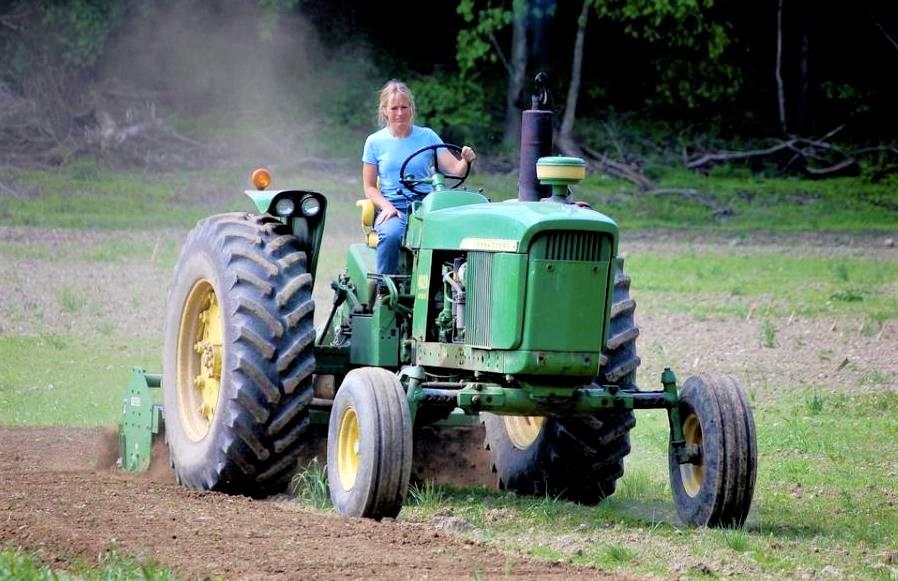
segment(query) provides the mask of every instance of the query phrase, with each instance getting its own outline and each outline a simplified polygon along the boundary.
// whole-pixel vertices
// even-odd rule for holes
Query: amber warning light
[[[251,176],[251,180],[254,187],[259,190],[264,190],[271,184],[271,174],[267,169],[259,168],[254,171]]]

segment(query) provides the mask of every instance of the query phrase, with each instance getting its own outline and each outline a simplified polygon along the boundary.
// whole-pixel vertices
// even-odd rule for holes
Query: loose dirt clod
[[[105,470],[115,468],[120,452],[119,429],[103,428],[97,440],[96,467],[99,470]]]
[[[149,468],[145,474],[146,478],[154,482],[171,483],[176,483],[175,475],[171,467],[169,449],[162,436],[155,436],[151,448],[151,459]]]

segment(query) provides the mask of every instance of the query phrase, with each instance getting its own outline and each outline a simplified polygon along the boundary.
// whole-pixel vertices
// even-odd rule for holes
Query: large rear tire
[[[309,421],[308,406],[312,398],[312,373],[315,368],[312,287],[312,277],[307,271],[307,255],[288,227],[271,217],[234,213],[213,216],[200,222],[190,234],[180,254],[168,300],[165,333],[163,391],[167,439],[177,480],[187,487],[260,497],[281,490],[292,474]]]
[[[615,492],[617,480],[624,474],[624,459],[630,451],[629,431],[635,426],[635,417],[632,411],[621,410],[598,413],[590,417],[562,418],[517,417],[482,414],[486,431],[486,444],[491,453],[492,467],[497,476],[499,487],[515,491],[520,494],[541,495],[547,494],[586,504],[595,504]],[[611,325],[608,341],[602,355],[603,362],[596,382],[602,385],[615,385],[622,390],[636,390],[635,375],[640,362],[636,354],[635,341],[639,333],[634,321],[635,302],[629,296],[630,278],[623,273],[623,259],[619,258],[617,263]]]
[[[678,464],[672,446],[669,455],[669,465],[673,497],[679,515],[685,524],[714,527],[739,527],[743,525],[750,509],[756,480],[757,462],[757,448],[753,416],[744,393],[737,380],[730,376],[702,375],[687,378],[679,395],[680,400],[679,411],[687,447],[697,453],[698,458],[691,463]]]
[[[412,423],[406,395],[399,380],[393,373],[381,368],[367,367],[349,371],[335,397],[329,421],[327,455],[327,469],[331,499],[338,513],[344,516],[373,518],[396,517],[402,508],[406,495],[412,467]]]

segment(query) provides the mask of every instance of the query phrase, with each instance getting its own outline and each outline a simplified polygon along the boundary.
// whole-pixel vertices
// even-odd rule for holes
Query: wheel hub
[[[535,442],[541,432],[546,419],[541,416],[504,416],[506,431],[513,445],[517,448],[522,450],[527,448]]]
[[[687,494],[691,497],[696,497],[700,491],[703,481],[704,472],[702,460],[696,461],[698,462],[681,464],[680,469],[683,486]],[[701,426],[697,415],[691,412],[684,422],[683,429],[687,449],[694,451],[697,457],[701,458],[703,438]]]
[[[360,450],[360,431],[358,417],[354,409],[349,408],[344,413],[341,419],[338,433],[337,446],[337,460],[340,483],[344,491],[350,491],[355,483],[358,473]]]
[[[180,325],[178,347],[178,392],[181,417],[187,434],[194,441],[200,440],[207,434],[219,400],[223,356],[223,328],[220,304],[210,282],[202,279],[193,286],[185,302]]]

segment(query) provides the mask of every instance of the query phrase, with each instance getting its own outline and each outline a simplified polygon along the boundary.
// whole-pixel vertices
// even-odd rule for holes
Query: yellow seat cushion
[[[361,222],[367,246],[374,248],[377,246],[378,236],[374,229],[375,209],[375,205],[370,199],[365,199],[356,201],[356,206],[361,208]]]
[[[361,208],[361,222],[363,227],[371,228],[374,224],[375,210],[375,204],[370,200],[365,199],[356,201],[356,206]]]

